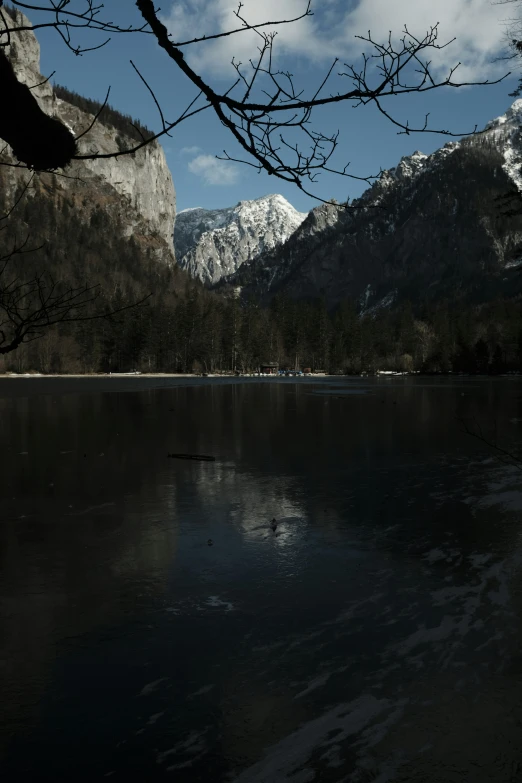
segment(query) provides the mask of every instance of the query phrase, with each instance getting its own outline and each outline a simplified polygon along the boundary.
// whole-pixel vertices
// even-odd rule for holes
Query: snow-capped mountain
[[[308,215],[298,212],[282,195],[274,194],[250,201],[240,201],[236,206],[213,210],[198,208],[187,209],[177,213],[174,232],[174,243],[177,263],[193,277],[208,285],[214,285],[223,277],[235,273],[244,262],[250,260],[263,252],[279,246],[286,242]]]
[[[260,255],[225,281],[269,300],[279,289],[296,298],[315,297],[322,291],[332,305],[345,298],[355,299],[364,312],[391,305],[402,297],[418,300],[434,300],[446,297],[472,298],[478,301],[500,294],[512,294],[522,290],[522,214],[513,214],[513,203],[504,203],[507,193],[522,213],[522,103],[520,99],[514,102],[505,115],[489,122],[483,132],[446,145],[428,156],[418,151],[401,159],[397,166],[382,173],[379,179],[345,210],[333,204],[322,205],[314,209],[284,245]]]
[[[505,114],[489,122],[486,126],[486,135],[494,139],[504,155],[503,169],[513,181],[519,191],[522,191],[522,178],[520,169],[522,161],[522,99],[517,99],[510,107]]]

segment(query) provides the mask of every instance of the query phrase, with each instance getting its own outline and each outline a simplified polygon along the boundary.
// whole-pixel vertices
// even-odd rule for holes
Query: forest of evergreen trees
[[[214,372],[255,371],[261,362],[274,361],[289,368],[306,367],[339,373],[371,372],[381,369],[434,372],[497,373],[522,369],[522,302],[502,299],[486,305],[465,307],[446,302],[417,313],[407,300],[394,309],[360,317],[355,302],[346,301],[330,313],[324,300],[297,302],[277,294],[269,307],[209,292],[175,268],[169,268],[143,256],[138,247],[130,241],[125,256],[122,252],[106,270],[89,265],[89,280],[103,279],[101,295],[95,306],[99,312],[131,302],[151,291],[152,295],[146,304],[110,318],[56,326],[46,331],[42,337],[1,358],[1,371],[59,373],[84,373],[138,370],[142,372]],[[82,278],[74,275],[74,264],[70,269],[74,281]]]
[[[87,98],[59,84],[54,84],[53,87],[56,96],[61,99],[85,112],[95,115],[99,112],[98,119],[102,124],[111,126],[116,130],[124,134],[134,140],[140,142],[153,136],[153,132],[145,126],[138,120],[133,118],[129,115],[125,115],[115,109],[109,104],[103,105],[102,103],[93,99]],[[121,143],[123,148],[125,146],[122,139]]]
[[[522,370],[522,294],[480,304],[458,299],[425,304],[398,299],[392,308],[361,316],[357,302],[345,301],[331,311],[322,297],[314,301],[294,301],[279,293],[266,308],[254,300],[244,301],[230,294],[209,291],[178,268],[162,261],[154,237],[137,236],[124,239],[124,227],[118,225],[105,194],[96,202],[86,193],[82,199],[81,183],[72,195],[40,183],[31,193],[14,195],[17,206],[0,231],[0,257],[4,257],[23,235],[36,250],[13,256],[0,272],[0,311],[2,306],[2,291],[14,278],[25,280],[42,271],[65,286],[100,285],[100,295],[87,314],[106,313],[151,295],[145,304],[108,318],[57,325],[43,331],[40,337],[0,357],[0,372],[88,373],[138,370],[142,372],[254,372],[263,362],[276,362],[291,369],[308,367],[336,373],[356,373],[386,370],[437,372],[493,373]],[[98,105],[62,90],[63,97],[93,112]],[[130,119],[115,112],[106,120],[127,133]],[[7,212],[14,201],[4,203],[6,187],[0,187],[0,214]]]
[[[101,208],[94,208],[87,223],[65,199],[58,207],[43,190],[22,199],[0,237],[3,253],[28,227],[34,252],[13,257],[0,282],[6,284],[10,273],[26,278],[43,269],[55,279],[75,286],[100,284],[100,296],[88,312],[108,312],[152,294],[146,304],[109,318],[59,325],[46,330],[41,337],[0,358],[0,371],[59,373],[127,371],[156,372],[226,372],[255,370],[262,362],[277,361],[281,366],[320,369],[330,372],[355,373],[385,369],[437,372],[499,372],[522,369],[522,298],[501,299],[482,305],[446,301],[419,308],[406,301],[372,315],[360,316],[355,302],[346,301],[330,312],[323,298],[313,302],[293,301],[279,293],[269,307],[208,291],[178,268],[160,262],[151,247],[132,238],[124,240],[111,215]]]

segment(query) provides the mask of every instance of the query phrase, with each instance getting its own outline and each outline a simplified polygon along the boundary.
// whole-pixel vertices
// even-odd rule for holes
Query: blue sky
[[[278,28],[275,48],[276,66],[293,71],[295,84],[308,91],[320,82],[335,55],[341,58],[335,73],[344,69],[343,63],[361,65],[360,52],[373,53],[371,45],[355,38],[371,29],[374,39],[386,41],[390,29],[397,40],[405,23],[414,35],[422,37],[429,25],[439,22],[439,44],[456,36],[458,40],[438,52],[428,52],[436,76],[445,75],[449,67],[461,63],[454,76],[455,81],[494,79],[513,69],[513,75],[498,85],[440,89],[419,95],[390,98],[385,104],[400,120],[409,120],[410,125],[423,125],[425,112],[430,112],[431,127],[465,133],[503,113],[514,100],[509,97],[520,75],[514,62],[494,62],[505,50],[507,20],[518,10],[516,6],[497,5],[489,0],[316,0],[312,3],[313,17]],[[51,29],[37,32],[41,47],[41,70],[46,75],[55,70],[54,80],[86,96],[102,100],[109,85],[111,105],[139,119],[154,131],[160,128],[155,105],[130,64],[131,58],[155,90],[167,119],[172,121],[190,102],[197,92],[150,36],[116,35],[103,49],[76,57]],[[178,210],[190,207],[218,208],[274,192],[282,193],[298,210],[306,211],[319,203],[291,185],[242,165],[216,161],[215,154],[237,155],[238,148],[228,132],[209,110],[182,123],[163,144],[176,187]],[[401,157],[418,149],[428,154],[452,139],[428,133],[401,135],[372,105],[355,107],[347,103],[318,109],[313,116],[311,127],[330,133],[340,130],[335,162],[340,168],[350,161],[349,172],[363,177],[395,165]],[[234,0],[163,0],[162,15],[176,41],[240,26],[232,13],[238,7]],[[186,57],[217,90],[225,90],[234,80],[235,72],[230,64],[233,55],[244,63],[256,55],[256,36],[249,32],[183,48]],[[307,0],[244,0],[243,14],[252,22],[296,16],[304,10]],[[355,198],[368,186],[363,182],[324,173],[311,188],[322,198]],[[138,18],[134,3],[124,0],[108,0],[104,7],[114,21],[130,23]],[[348,89],[349,79],[335,76],[331,90]],[[94,34],[77,40],[92,45],[102,40]],[[72,0],[71,6],[81,7],[84,0]]]

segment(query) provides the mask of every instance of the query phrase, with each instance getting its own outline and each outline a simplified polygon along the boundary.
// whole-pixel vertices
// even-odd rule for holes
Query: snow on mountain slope
[[[308,214],[298,212],[282,195],[274,194],[250,201],[241,201],[234,207],[212,210],[192,208],[177,213],[174,234],[174,245],[178,265],[192,276],[209,285],[216,284],[222,277],[235,273],[244,262],[252,259],[264,251],[272,249],[284,243],[303,222]]]
[[[481,139],[494,141],[496,146],[503,155],[505,162],[503,168],[519,190],[522,190],[522,174],[520,170],[522,162],[522,99],[516,99],[504,114],[488,122],[483,131],[476,136],[477,140]],[[380,183],[386,184],[409,178],[414,178],[439,163],[442,158],[460,147],[460,142],[450,142],[430,155],[417,151],[410,156],[403,157],[396,168],[384,171]],[[375,184],[362,196],[371,196],[375,188]]]
[[[359,301],[365,311],[391,305],[403,295],[413,301],[435,300],[442,297],[472,297],[476,302],[504,293],[515,295],[522,287],[519,269],[522,252],[522,212],[513,195],[514,185],[522,195],[522,100],[516,100],[503,116],[488,123],[483,132],[450,142],[428,156],[418,151],[401,159],[397,166],[381,172],[380,178],[345,210],[330,204],[315,208],[284,245],[260,254],[223,283],[241,287],[245,296],[252,293],[267,302],[279,290],[295,298],[314,298],[321,292],[332,306],[346,298]],[[512,199],[504,208],[502,198]]]
[[[522,179],[520,168],[522,161],[522,136],[521,132],[522,120],[522,99],[517,99],[505,113],[486,124],[487,135],[495,139],[498,147],[503,153],[505,161],[503,168],[519,190],[522,191]]]

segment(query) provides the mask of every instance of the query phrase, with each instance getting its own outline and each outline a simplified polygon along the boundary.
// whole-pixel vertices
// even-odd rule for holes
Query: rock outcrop
[[[106,159],[73,161],[63,174],[39,173],[33,178],[27,197],[36,189],[48,191],[50,199],[58,204],[64,198],[81,209],[87,221],[94,210],[104,208],[111,214],[123,235],[146,244],[160,260],[170,263],[174,261],[172,228],[175,218],[175,190],[163,150],[159,143],[153,142],[134,154]],[[42,109],[48,114],[61,120],[77,136],[87,130],[94,119],[93,115],[58,97],[53,87],[40,73],[40,48],[33,31],[23,31],[10,35],[10,44],[5,50],[19,80],[31,88]],[[137,144],[134,140],[110,125],[98,120],[78,144],[78,154],[107,153]],[[0,166],[0,175],[6,203],[13,198],[18,187],[28,180],[28,170]],[[19,10],[10,10],[4,15],[10,28],[31,24]],[[9,162],[14,161],[8,150],[2,156]]]

